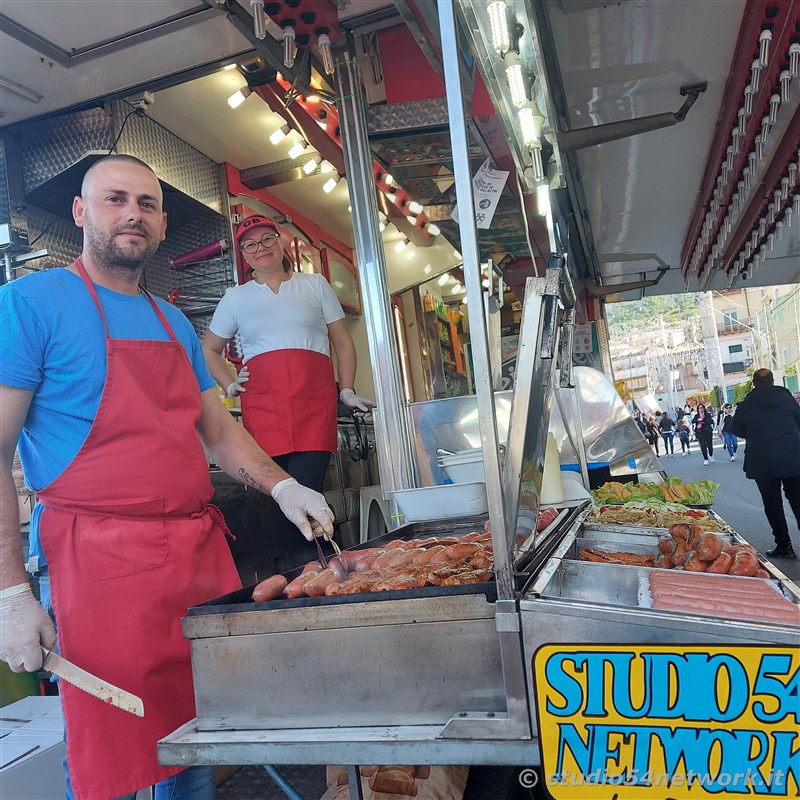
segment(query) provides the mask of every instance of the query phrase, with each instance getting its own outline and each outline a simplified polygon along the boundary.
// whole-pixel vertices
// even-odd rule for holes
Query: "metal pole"
[[[375,385],[377,408],[373,416],[382,487],[388,492],[415,487],[415,462],[408,408],[405,402],[397,356],[397,344],[394,330],[384,250],[379,228],[379,220],[362,89],[356,61],[345,51],[339,51],[335,65],[335,78],[338,96],[337,101],[348,188],[352,209],[352,217],[361,291],[364,298],[364,316],[367,327],[372,371]]]
[[[470,166],[468,137],[462,91],[453,0],[438,0],[442,45],[442,51],[451,55],[445,58],[444,69],[457,201],[460,212],[460,233],[464,280],[467,291],[469,321],[475,376],[475,383],[491,528],[494,542],[500,545],[495,547],[494,560],[499,599],[509,600],[514,598],[514,587],[506,527],[505,500],[502,489],[497,430],[485,312],[482,296],[480,256],[474,217],[474,199]]]

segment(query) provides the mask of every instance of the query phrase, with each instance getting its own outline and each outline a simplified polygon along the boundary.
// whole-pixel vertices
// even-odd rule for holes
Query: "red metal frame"
[[[729,270],[747,238],[751,236],[753,229],[765,214],[769,204],[773,199],[775,190],[779,188],[788,164],[794,160],[800,146],[800,107],[798,107],[762,181],[763,192],[753,199],[745,213],[741,216],[739,224],[732,236],[728,247],[723,257],[723,269]],[[787,200],[777,214],[776,218],[781,218],[785,208],[792,204],[792,191],[790,190]],[[765,238],[771,229],[771,225],[765,233]]]
[[[289,106],[285,106],[284,98],[292,86],[281,77],[274,82],[257,87],[253,90],[273,111],[277,113],[311,145],[316,149],[322,158],[330,162],[341,176],[345,174],[345,168],[338,111],[334,106],[320,99],[313,101],[301,96],[295,98]],[[372,167],[377,189],[383,190],[378,193],[378,206],[387,217],[414,244],[422,247],[431,245],[434,238],[425,230],[430,221],[424,213],[416,215],[416,223],[412,224],[407,218],[412,215],[406,208],[413,198],[400,187],[386,185],[383,179],[386,170],[373,158]],[[396,198],[394,203],[384,198],[387,191]]]
[[[305,47],[316,43],[312,38],[322,33],[327,33],[332,41],[338,37],[340,32],[338,20],[338,13],[334,3],[324,0],[298,0],[291,2],[284,0],[265,0],[265,13],[272,18],[274,22],[282,28],[289,24],[295,29],[295,40],[298,47]]]
[[[270,206],[291,219],[293,224],[298,228],[318,247],[329,246],[343,257],[350,264],[354,264],[353,250],[298,212],[292,207],[265,189],[252,189],[242,182],[240,172],[230,164],[226,163],[225,168],[226,187],[229,194],[233,196],[239,195],[257,200]]]
[[[726,84],[699,194],[690,219],[690,224],[681,252],[681,267],[684,277],[691,267],[692,255],[709,208],[719,172],[724,159],[743,99],[745,86],[750,82],[752,61],[759,56],[759,34],[768,25],[772,31],[771,56],[767,69],[762,69],[759,92],[753,97],[753,112],[740,139],[740,149],[712,228],[708,246],[703,252],[699,261],[701,273],[741,174],[760,128],[762,118],[768,109],[770,96],[776,92],[780,72],[787,68],[786,54],[791,39],[797,35],[797,26],[800,21],[800,0],[747,0],[735,48],[733,61]],[[723,257],[724,264],[729,265],[737,253],[730,244]],[[780,165],[781,173],[789,165],[787,160]],[[751,216],[749,208],[741,220]],[[735,237],[740,245],[743,237]],[[771,164],[776,164],[777,152]],[[753,204],[762,205],[754,199]]]

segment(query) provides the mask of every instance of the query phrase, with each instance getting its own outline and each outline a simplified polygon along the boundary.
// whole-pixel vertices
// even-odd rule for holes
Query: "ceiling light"
[[[409,216],[408,215],[407,220],[411,225],[416,225],[417,221],[417,217],[415,216]]]
[[[505,70],[507,83],[510,91],[512,103],[516,108],[520,108],[527,103],[528,99],[523,75],[522,64],[520,60],[519,54],[513,51],[508,51],[504,57]]]
[[[415,255],[415,249],[413,248],[408,248],[406,251],[406,256],[407,260],[411,260]]]
[[[427,228],[429,234],[434,237],[438,236],[441,232],[438,226],[434,224],[430,224]]]
[[[329,75],[333,74],[334,68],[330,39],[326,31],[318,35],[317,41],[322,59],[324,72]]]
[[[278,144],[289,134],[291,129],[287,124],[283,124],[283,125],[274,131],[269,135],[269,141],[274,145]]]
[[[36,103],[40,102],[44,96],[32,89],[7,78],[0,77],[0,88],[7,90],[31,102]]]
[[[222,69],[225,70],[230,70],[238,68],[236,63],[226,64]]]
[[[290,68],[294,65],[295,59],[295,31],[291,24],[283,27],[284,56],[283,61],[285,67]]]
[[[408,237],[404,237],[394,245],[395,252],[401,252],[409,243]]]
[[[311,94],[305,97],[305,101],[308,103],[319,103],[320,101],[320,97],[316,95]]]
[[[308,160],[303,166],[303,172],[307,175],[313,173],[321,161],[321,157],[317,154]]]
[[[394,181],[394,179],[392,175],[388,173],[384,175],[384,182],[389,186],[393,185]]]
[[[322,188],[324,193],[328,194],[333,191],[333,190],[342,178],[337,174],[335,174],[328,179],[324,184]]]
[[[326,174],[335,171],[335,166],[325,159],[320,165],[320,169],[321,173]]]
[[[422,213],[423,209],[422,205],[415,201],[408,202],[408,210],[413,214],[418,214]]]
[[[348,213],[352,213],[352,206],[350,205],[348,205],[347,209]]]
[[[385,231],[386,227],[386,224],[382,222],[380,222],[379,225],[379,231],[381,232]]]
[[[544,122],[544,118],[534,101],[530,101],[518,109],[518,117],[522,133],[523,143],[528,147],[532,147],[535,143],[540,141],[541,130]]]
[[[266,38],[266,29],[265,10],[263,0],[250,0],[251,9],[254,23],[254,34],[257,39],[262,40]]]
[[[307,142],[301,140],[293,145],[288,152],[289,158],[294,160],[304,153],[307,147]]]
[[[481,282],[482,287],[486,289],[488,289],[490,285],[488,278],[484,278]]]
[[[445,273],[437,279],[437,284],[442,287],[449,281],[451,277],[449,273]]]
[[[450,290],[452,294],[457,294],[461,293],[465,289],[460,282],[456,281],[453,285]]]
[[[238,107],[249,97],[252,92],[248,86],[244,86],[229,97],[227,101],[229,106],[233,109]]]
[[[549,192],[549,187],[547,183],[542,183],[537,186],[537,203],[539,215],[543,217],[548,216],[551,211]]]
[[[489,15],[491,36],[493,47],[496,52],[500,53],[508,51],[510,43],[509,31],[506,16],[506,3],[502,0],[496,0],[490,3],[487,9]]]

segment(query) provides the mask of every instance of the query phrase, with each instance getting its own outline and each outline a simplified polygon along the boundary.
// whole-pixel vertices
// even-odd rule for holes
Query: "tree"
[[[749,380],[745,382],[737,384],[733,387],[733,405],[737,404],[747,396],[753,387],[752,380]]]

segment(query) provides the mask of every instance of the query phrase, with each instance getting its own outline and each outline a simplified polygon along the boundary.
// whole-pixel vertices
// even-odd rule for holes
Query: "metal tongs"
[[[342,557],[342,552],[338,544],[331,538],[324,537],[328,543],[330,543],[335,553],[335,555],[339,560],[343,568],[346,569],[346,565],[344,560]],[[326,570],[328,567],[328,561],[324,554],[319,541],[319,537],[313,536],[317,549],[320,562]]]

